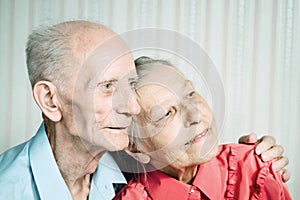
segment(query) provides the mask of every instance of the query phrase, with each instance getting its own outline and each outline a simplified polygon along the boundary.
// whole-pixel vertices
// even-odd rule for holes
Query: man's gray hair
[[[103,26],[99,24],[87,21],[68,21],[53,26],[41,27],[33,32],[28,39],[26,51],[26,60],[29,77],[32,88],[38,81],[45,80],[51,81],[62,91],[64,88],[66,80],[67,81],[71,74],[77,72],[78,66],[82,64],[82,60],[84,55],[88,49],[87,45],[90,41],[88,35],[90,31],[95,30],[97,31],[102,30],[111,33]]]
[[[41,27],[34,31],[30,35],[28,39],[26,51],[26,61],[28,73],[32,88],[38,81],[44,80],[51,81],[56,84],[59,89],[62,89],[64,80],[67,79],[68,74],[71,70],[70,67],[75,64],[72,58],[72,43],[71,34],[66,32],[63,28],[63,26],[53,26],[49,27]]]

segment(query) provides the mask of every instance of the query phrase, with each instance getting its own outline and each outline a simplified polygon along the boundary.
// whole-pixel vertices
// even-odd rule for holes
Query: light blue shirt
[[[0,155],[0,199],[7,200],[29,200],[33,199],[54,200],[72,200],[71,194],[64,180],[61,175],[52,152],[44,127],[42,123],[36,135],[28,141],[24,143],[12,148]],[[112,157],[109,153],[105,153],[101,159],[100,159],[98,167],[92,178],[89,197],[90,200],[99,199],[107,200],[111,199],[116,195],[113,187],[113,183],[126,183],[126,180]]]

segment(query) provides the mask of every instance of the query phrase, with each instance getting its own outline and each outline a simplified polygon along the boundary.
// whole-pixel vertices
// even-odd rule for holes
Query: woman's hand
[[[251,134],[243,136],[239,138],[239,143],[246,144],[252,144],[256,143],[257,144],[255,150],[255,151],[257,155],[261,155],[262,160],[265,161],[269,161],[273,159],[277,159],[276,160],[273,165],[275,171],[279,171],[282,170],[282,179],[285,183],[286,182],[290,179],[291,175],[291,174],[288,170],[284,169],[287,165],[288,165],[289,161],[287,157],[283,156],[284,149],[281,145],[277,145],[276,142],[275,138],[271,136],[263,136],[262,138],[258,139],[257,140],[257,136],[255,133],[251,133]]]

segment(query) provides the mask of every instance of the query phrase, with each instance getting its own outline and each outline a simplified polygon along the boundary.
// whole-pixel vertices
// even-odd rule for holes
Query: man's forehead
[[[85,62],[98,61],[106,62],[111,63],[109,62],[113,61],[122,56],[130,53],[130,51],[126,44],[122,41],[122,39],[116,36],[114,37],[113,37],[103,41],[102,42],[97,44],[86,56]]]
[[[105,66],[105,69],[99,73],[97,73],[100,78],[104,79],[108,79],[113,78],[119,80],[117,79],[126,78],[136,78],[137,76],[133,59],[131,55],[127,54],[128,55],[122,55],[121,57],[117,58],[111,62],[108,66]]]
[[[113,81],[111,80],[117,81],[122,79],[127,81],[131,78],[135,78],[137,76],[136,73],[133,58],[128,54],[122,56],[118,58],[114,57],[109,51],[105,54],[95,54],[87,59],[82,66],[78,75],[77,79],[79,84],[78,87],[93,87],[99,83],[105,81]]]
[[[84,62],[82,67],[91,74],[100,76],[101,75],[109,73],[116,73],[120,75],[122,75],[131,71],[131,73],[136,73],[135,70],[134,61],[132,56],[131,53],[127,47],[120,48],[116,49],[106,45],[101,45],[90,54]]]
[[[83,28],[78,31],[73,35],[72,40],[74,46],[73,47],[74,52],[78,54],[82,54],[87,56],[89,55],[97,48],[102,44],[103,44],[111,38],[117,37],[115,33],[105,28],[100,28],[96,29]]]

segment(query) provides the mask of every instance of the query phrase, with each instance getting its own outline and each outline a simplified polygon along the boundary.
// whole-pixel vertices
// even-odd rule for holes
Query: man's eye
[[[102,88],[108,90],[112,88],[112,84],[110,83],[106,83],[108,84],[104,84],[103,83]]]
[[[98,86],[98,88],[101,92],[106,93],[112,93],[114,90],[114,84],[110,82],[103,82],[105,83],[100,83]]]

